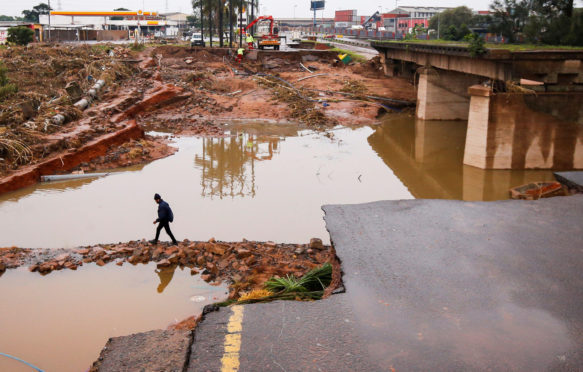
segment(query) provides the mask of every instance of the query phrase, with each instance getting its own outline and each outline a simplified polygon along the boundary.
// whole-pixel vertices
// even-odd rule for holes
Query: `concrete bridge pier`
[[[468,90],[471,96],[464,159],[464,164],[484,169],[583,169],[583,93],[553,93],[539,92],[535,94],[513,93],[494,93],[489,87],[473,86]]]
[[[416,114],[417,118],[425,120],[467,120],[470,106],[470,96],[468,93],[468,88],[473,85],[480,83],[484,78],[479,76],[449,71],[427,67],[422,67],[418,69],[419,75],[419,81],[417,89],[417,105]]]

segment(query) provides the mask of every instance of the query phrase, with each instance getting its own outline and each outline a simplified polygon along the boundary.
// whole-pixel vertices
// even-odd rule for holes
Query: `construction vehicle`
[[[257,41],[257,46],[259,49],[263,49],[266,47],[272,47],[276,50],[279,50],[281,44],[279,34],[279,28],[277,24],[274,20],[272,16],[260,16],[252,22],[245,28],[245,32],[249,32],[247,31],[257,23],[257,32],[255,33],[255,37]]]
[[[378,22],[382,20],[382,18],[379,11],[376,11],[373,15],[368,18],[362,25],[363,28],[367,30],[374,29],[376,29],[376,22]]]

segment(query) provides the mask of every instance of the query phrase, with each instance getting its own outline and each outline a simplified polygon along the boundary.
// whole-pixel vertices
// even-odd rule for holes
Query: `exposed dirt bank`
[[[190,268],[193,275],[201,273],[204,281],[217,283],[228,282],[230,290],[229,299],[236,299],[243,292],[262,288],[263,283],[273,276],[282,277],[289,275],[300,277],[310,270],[327,262],[333,262],[335,256],[330,246],[326,246],[318,239],[314,239],[308,244],[278,244],[271,242],[244,241],[240,242],[222,242],[212,239],[207,242],[193,242],[185,240],[173,247],[164,243],[153,245],[144,241],[131,241],[127,243],[81,247],[73,250],[63,249],[44,249],[0,248],[0,276],[5,270],[27,265],[30,271],[45,275],[55,270],[69,269],[74,270],[86,263],[95,263],[100,266],[112,263],[120,266],[126,263],[132,264],[156,262],[159,268],[177,265]]]
[[[230,120],[255,119],[298,124],[302,127],[325,130],[337,124],[346,126],[376,124],[378,114],[400,103],[390,100],[413,101],[415,97],[414,87],[404,80],[383,77],[377,60],[347,67],[333,61],[334,53],[325,51],[276,52],[272,51],[253,51],[241,65],[234,63],[229,49],[207,49],[169,46],[148,49],[138,55],[120,47],[111,48],[112,56],[104,45],[96,48],[57,46],[53,47],[35,47],[3,53],[9,66],[7,77],[24,90],[0,102],[0,175],[10,186],[0,186],[1,193],[37,182],[41,175],[79,170],[97,170],[149,161],[174,153],[163,139],[149,139],[147,144],[118,148],[123,142],[140,136],[128,136],[97,151],[86,151],[98,139],[131,126],[133,119],[142,130],[162,130],[175,134],[205,136],[222,136],[224,132],[222,124]],[[99,77],[108,82],[95,103],[82,113],[70,105]],[[15,70],[18,63],[36,66],[43,78],[42,83]],[[28,100],[36,84],[55,96],[46,95],[38,102]],[[70,121],[57,125],[49,119],[56,113],[62,113]],[[50,63],[42,63],[35,61],[46,48]],[[44,102],[52,102],[46,110],[27,110],[27,106],[46,107]]]

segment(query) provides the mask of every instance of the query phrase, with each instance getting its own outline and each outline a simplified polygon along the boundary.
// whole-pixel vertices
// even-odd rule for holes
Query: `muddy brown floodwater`
[[[221,138],[181,137],[175,139],[176,154],[149,164],[120,170],[107,177],[39,185],[0,196],[0,246],[56,248],[153,238],[156,209],[152,196],[158,191],[171,205],[176,218],[172,228],[178,239],[239,241],[244,238],[252,240],[302,243],[315,236],[329,242],[320,205],[332,203],[359,203],[386,199],[437,198],[472,200],[508,199],[508,188],[530,182],[554,179],[551,171],[486,171],[462,165],[466,122],[424,122],[407,115],[393,115],[385,118],[382,125],[372,127],[336,128],[326,133],[300,130],[294,125],[242,122],[223,125],[227,135]],[[154,265],[96,267],[88,264],[75,271],[59,271],[43,277],[22,269],[8,271],[0,279],[0,351],[16,355],[49,370],[83,370],[95,359],[108,337],[165,327],[173,322],[198,313],[205,301],[224,295],[224,288],[211,286],[177,269],[171,282],[162,293],[158,293],[161,277],[156,276]],[[17,370],[14,364],[0,358],[0,370]]]
[[[201,312],[204,305],[226,299],[227,293],[225,286],[212,287],[197,276],[191,276],[189,269],[175,269],[157,270],[155,263],[148,264],[98,267],[94,264],[85,265],[76,271],[66,270],[54,272],[44,277],[23,268],[6,272],[0,279],[0,330],[0,351],[21,358],[46,371],[86,371],[97,357],[108,338],[160,328],[165,328],[190,316]],[[0,371],[32,371],[28,367],[0,355]]]

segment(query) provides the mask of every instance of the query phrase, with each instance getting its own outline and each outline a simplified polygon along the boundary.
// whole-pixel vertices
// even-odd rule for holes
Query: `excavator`
[[[245,28],[245,32],[249,32],[247,31],[257,23],[257,31],[255,36],[257,39],[257,45],[259,49],[263,49],[266,47],[272,47],[276,50],[279,50],[281,44],[279,34],[279,27],[275,22],[273,16],[260,16],[252,22]]]

